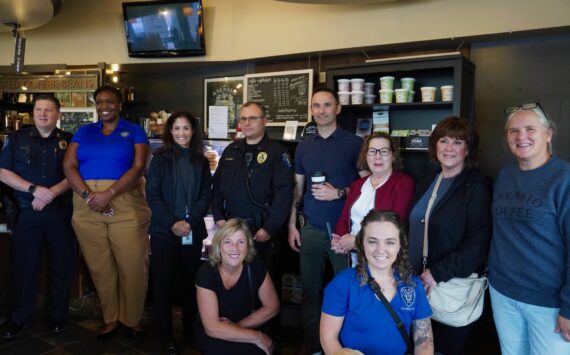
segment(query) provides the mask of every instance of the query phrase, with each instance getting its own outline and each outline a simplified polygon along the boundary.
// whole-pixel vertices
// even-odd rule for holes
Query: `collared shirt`
[[[121,118],[118,123],[116,129],[109,135],[102,134],[102,123],[101,121],[81,127],[73,138],[71,142],[78,143],[77,154],[80,175],[85,180],[117,180],[128,170],[132,167],[134,158],[134,144],[150,144],[142,127]]]
[[[338,199],[331,201],[317,201],[311,193],[311,176],[316,172],[322,172],[326,177],[326,181],[337,188],[346,188],[354,181],[359,178],[357,163],[362,142],[361,138],[337,126],[335,131],[326,139],[318,135],[306,139],[300,142],[295,153],[295,174],[304,175],[307,187],[304,197],[304,212],[310,224],[324,231],[327,221],[331,226],[335,226],[344,204],[344,199]]]
[[[61,182],[65,177],[62,166],[63,160],[68,143],[71,139],[72,135],[55,127],[48,137],[42,137],[36,127],[30,127],[18,131],[10,135],[4,143],[0,157],[0,168],[8,170],[13,172],[22,178],[34,184],[49,188]],[[15,191],[15,195],[19,206],[22,208],[29,208],[34,197],[29,192],[19,191]],[[62,206],[64,197],[60,197],[47,207]]]

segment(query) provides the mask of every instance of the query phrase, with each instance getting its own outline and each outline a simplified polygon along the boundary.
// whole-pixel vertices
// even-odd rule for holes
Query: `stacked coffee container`
[[[351,104],[355,105],[360,104],[373,104],[375,100],[374,90],[375,84],[368,82],[361,78],[356,78],[352,79],[337,79],[338,87],[339,104],[343,105],[347,105]]]

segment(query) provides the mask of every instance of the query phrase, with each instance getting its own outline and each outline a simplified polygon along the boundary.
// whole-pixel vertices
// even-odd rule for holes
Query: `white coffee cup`
[[[421,87],[422,102],[434,102],[435,100],[436,88],[434,87]]]
[[[453,96],[454,86],[452,85],[444,85],[446,86],[441,86],[441,89],[442,101],[446,102],[450,102],[453,101]]]

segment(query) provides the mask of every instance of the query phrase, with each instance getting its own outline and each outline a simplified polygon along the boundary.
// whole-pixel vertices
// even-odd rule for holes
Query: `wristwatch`
[[[341,199],[345,198],[346,194],[346,189],[344,188],[339,188],[338,191],[338,198]]]
[[[38,187],[34,184],[31,184],[28,188],[28,192],[32,194],[34,194],[37,188]]]
[[[90,191],[88,190],[84,190],[80,195],[82,199],[85,199],[83,200],[87,199],[90,193]]]

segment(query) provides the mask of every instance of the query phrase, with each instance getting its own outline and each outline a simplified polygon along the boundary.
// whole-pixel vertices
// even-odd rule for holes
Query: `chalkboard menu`
[[[255,101],[264,105],[267,110],[268,125],[277,126],[285,126],[285,121],[298,121],[300,125],[304,125],[311,120],[310,107],[310,99],[312,94],[313,80],[313,69],[304,70],[251,74],[245,76],[244,102],[249,101]]]

